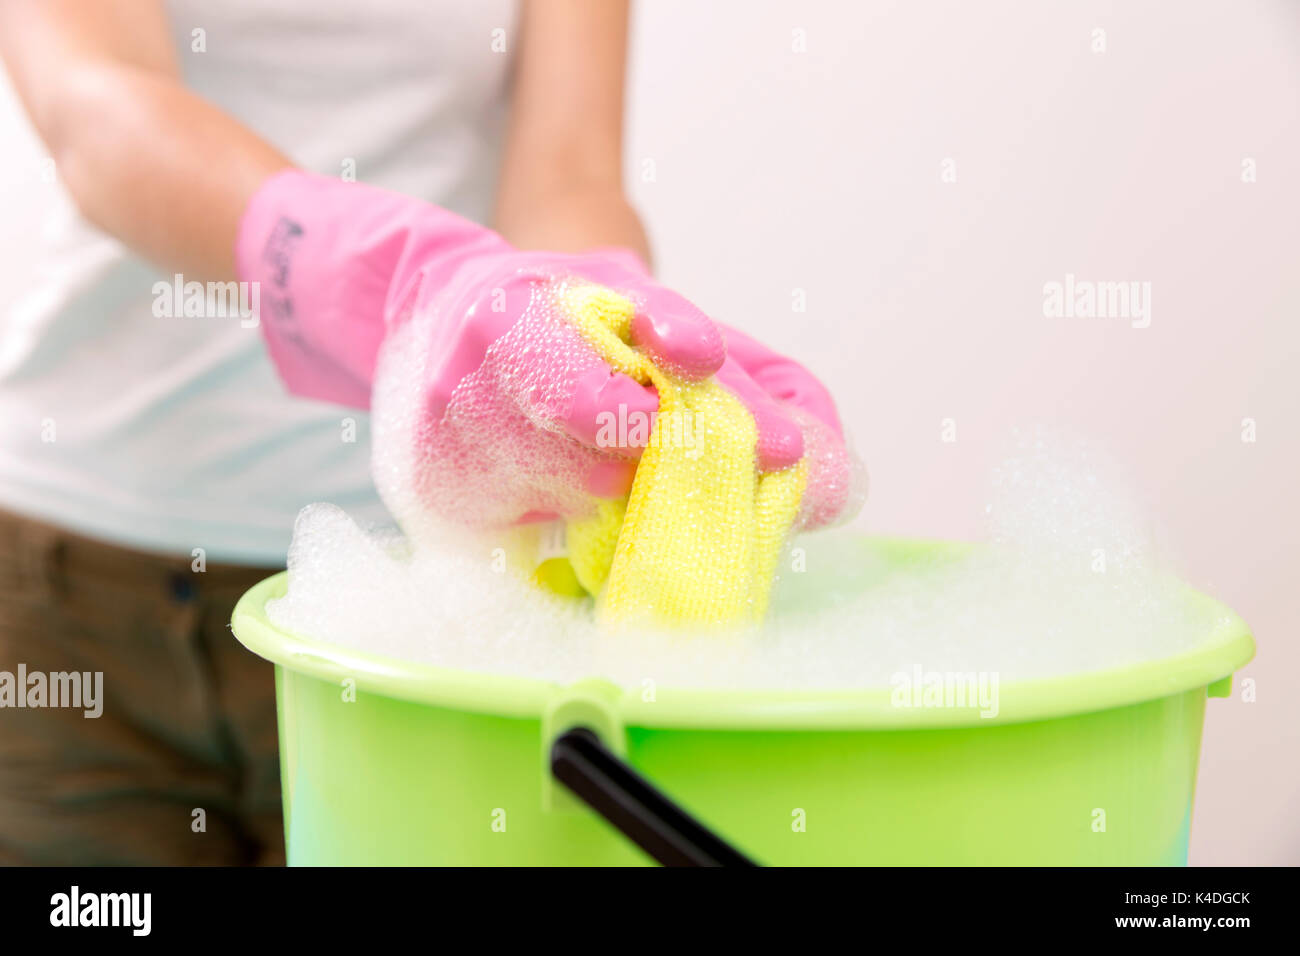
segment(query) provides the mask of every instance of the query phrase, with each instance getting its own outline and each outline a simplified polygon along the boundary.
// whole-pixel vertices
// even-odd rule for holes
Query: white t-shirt
[[[48,160],[34,156],[23,168],[33,173],[4,182],[6,246],[0,246],[0,507],[143,550],[188,554],[201,547],[210,560],[281,565],[298,509],[313,501],[332,501],[367,521],[388,521],[370,480],[368,419],[356,410],[291,397],[276,377],[259,332],[242,326],[240,319],[155,317],[154,283],[168,278],[80,218]],[[515,14],[514,0],[220,0],[170,0],[168,7],[186,85],[244,122],[304,167],[402,191],[482,221],[488,216],[496,179]],[[0,109],[14,110],[12,95],[3,95]]]

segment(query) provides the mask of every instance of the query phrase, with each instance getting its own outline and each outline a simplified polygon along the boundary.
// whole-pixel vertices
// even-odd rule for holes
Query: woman
[[[54,161],[67,214],[46,225],[40,271],[0,332],[0,670],[103,673],[102,716],[88,720],[80,709],[27,707],[0,712],[0,863],[241,863],[282,861],[272,673],[226,634],[233,600],[283,561],[296,510],[312,500],[333,501],[364,519],[385,520],[368,475],[365,409],[379,341],[421,294],[484,302],[503,277],[538,266],[636,290],[642,306],[632,332],[636,344],[689,376],[716,375],[755,412],[761,467],[779,468],[803,454],[795,404],[839,430],[826,392],[797,365],[714,323],[647,275],[647,238],[621,187],[621,137],[627,10],[623,1],[531,0],[525,3],[382,0],[360,6],[335,0],[0,0],[0,50],[21,101]],[[597,413],[620,407],[655,409],[655,394],[607,369],[567,386],[570,435],[590,444]],[[487,324],[468,321],[446,330],[445,363],[424,386],[445,394],[518,313],[514,305]],[[638,449],[622,449],[630,473]]]

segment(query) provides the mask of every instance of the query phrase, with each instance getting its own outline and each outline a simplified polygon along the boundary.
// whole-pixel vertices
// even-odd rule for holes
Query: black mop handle
[[[590,729],[579,727],[569,730],[555,739],[551,749],[551,772],[581,799],[659,863],[666,866],[756,866],[751,861],[691,816],[602,744]]]

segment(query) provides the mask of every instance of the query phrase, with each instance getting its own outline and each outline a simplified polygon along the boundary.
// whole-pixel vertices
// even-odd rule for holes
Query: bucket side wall
[[[629,759],[655,782],[761,862],[786,865],[853,863],[896,865],[1185,865],[1188,829],[1205,705],[1204,688],[1141,704],[1040,722],[942,730],[806,732],[629,731]]]
[[[1055,720],[959,729],[895,731],[710,731],[628,728],[628,758],[654,782],[758,861],[771,864],[1180,864],[1186,861],[1187,830],[1205,703],[1204,688],[1141,704]],[[645,857],[599,819],[583,809],[544,810],[541,723],[427,706],[359,692],[351,700],[346,687],[283,669],[278,684],[289,859],[291,864],[610,865],[645,863]]]

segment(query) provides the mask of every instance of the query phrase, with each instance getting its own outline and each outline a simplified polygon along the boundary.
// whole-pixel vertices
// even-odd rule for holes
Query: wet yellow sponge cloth
[[[630,301],[605,287],[578,283],[563,290],[565,312],[588,343],[614,369],[657,389],[661,406],[627,500],[600,502],[594,515],[567,524],[567,550],[577,581],[596,598],[598,616],[609,623],[687,627],[748,624],[762,619],[781,549],[798,512],[807,478],[806,460],[780,472],[759,475],[755,463],[757,431],[751,414],[739,400],[711,379],[692,383],[663,371],[628,343],[634,307]]]

